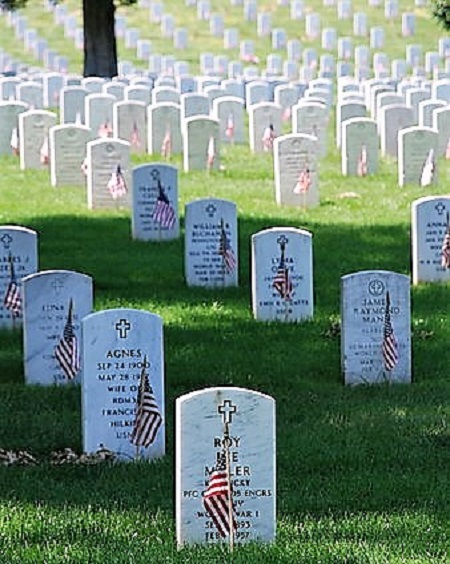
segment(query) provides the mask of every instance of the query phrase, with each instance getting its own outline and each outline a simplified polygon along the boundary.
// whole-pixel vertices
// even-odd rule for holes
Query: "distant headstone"
[[[381,154],[383,157],[388,156],[397,159],[398,155],[398,137],[399,131],[405,128],[412,127],[415,123],[413,110],[409,107],[403,104],[395,104],[381,107],[378,117],[378,126],[380,137],[380,142]]]
[[[13,152],[18,154],[18,144],[16,149],[13,145],[16,145],[16,142],[12,143],[14,129],[15,130],[18,138],[18,118],[20,114],[28,109],[27,105],[21,102],[0,102],[0,155],[11,155]]]
[[[78,122],[79,125],[83,124],[85,119],[85,99],[89,92],[87,89],[79,86],[65,86],[60,93],[60,119],[61,123],[74,123]]]
[[[407,184],[411,184],[427,186],[437,183],[437,161],[438,139],[438,131],[429,128],[415,126],[400,130],[398,136],[398,182],[401,187]]]
[[[165,452],[165,414],[163,333],[162,320],[159,316],[142,310],[119,308],[100,311],[87,316],[82,321],[83,382],[82,387],[82,419],[83,451],[90,453],[105,448],[114,452],[120,460],[149,459],[163,456]]]
[[[433,111],[432,122],[432,128],[438,131],[438,156],[449,158],[450,156],[450,106],[447,105],[442,108],[438,108]]]
[[[163,241],[179,238],[178,193],[178,169],[170,165],[158,163],[139,165],[133,169],[132,214],[132,233],[133,239],[148,241],[148,240]]]
[[[212,116],[219,121],[220,135],[221,144],[245,143],[246,139],[245,120],[245,112],[243,100],[237,97],[224,96],[213,101]]]
[[[54,385],[65,384],[69,382],[80,383],[80,326],[82,318],[92,312],[93,302],[93,282],[90,276],[76,272],[64,270],[43,271],[26,276],[23,280],[24,314],[23,321],[24,366],[25,382],[29,384]]]
[[[318,142],[316,137],[310,135],[296,134],[289,134],[278,137],[274,140],[274,173],[276,200],[279,205],[288,205],[309,208],[319,204],[318,178],[317,162],[318,154]]]
[[[87,95],[85,101],[85,123],[92,131],[95,136],[104,137],[111,136],[112,132],[113,112],[113,107],[116,102],[115,97],[112,95],[98,93]]]
[[[185,173],[192,170],[207,170],[205,171],[218,170],[220,167],[220,124],[217,120],[207,117],[201,116],[186,119],[182,130],[183,142],[183,165]]]
[[[342,150],[341,154],[342,174],[347,175],[363,177],[376,173],[378,168],[378,148],[377,125],[375,121],[368,118],[353,118],[345,121],[342,126]]]
[[[41,110],[31,110],[19,114],[19,133],[20,149],[19,153],[21,170],[30,169],[40,169],[48,166],[49,160],[49,156],[48,133],[50,128],[56,125],[56,115],[52,112]]]
[[[300,102],[292,108],[292,132],[315,136],[318,140],[318,148],[320,156],[326,156],[327,150],[328,112],[325,103],[304,100]]]
[[[428,196],[412,201],[412,261],[413,283],[417,284],[421,282],[448,282],[450,278],[450,196]]]
[[[248,110],[249,120],[249,130],[250,150],[254,153],[272,153],[274,139],[282,133],[282,107],[276,104],[267,102],[262,102],[251,106]]]
[[[252,235],[252,301],[253,313],[256,320],[292,322],[313,318],[313,267],[312,234],[308,231],[292,228],[270,228]]]
[[[93,138],[92,131],[86,126],[67,123],[69,124],[57,125],[49,129],[50,169],[50,178],[52,186],[74,185],[79,186],[85,186],[85,176],[81,167],[86,154],[86,149],[87,143]]]
[[[148,150],[149,154],[159,154],[168,160],[173,154],[178,154],[182,152],[182,142],[180,118],[180,105],[172,103],[159,103],[157,104],[148,106],[147,110]]]
[[[234,286],[238,286],[238,250],[237,215],[236,206],[232,201],[211,198],[188,202],[185,209],[185,278],[188,286],[201,286],[210,288]]]
[[[380,270],[356,272],[341,278],[341,361],[345,384],[411,383],[411,337],[410,314],[410,279],[406,275]]]
[[[146,152],[147,136],[146,118],[147,110],[146,106],[142,102],[134,101],[125,101],[123,102],[118,102],[113,105],[113,126],[114,136],[126,141],[130,142],[130,150],[132,154],[140,154]]]
[[[276,517],[276,490],[275,475],[276,467],[275,402],[273,398],[251,390],[229,387],[221,387],[195,391],[176,399],[176,524],[178,545],[230,543],[230,532],[235,544],[251,542],[271,542],[275,541]],[[214,485],[219,475],[226,476],[226,491],[222,490],[220,499],[214,495]],[[216,505],[215,500],[224,502],[222,506]]]
[[[0,271],[0,329],[12,329],[22,325],[23,313],[23,303],[22,278],[36,272],[38,268],[38,236],[36,231],[21,226],[4,225],[0,227],[0,260],[1,264]]]
[[[87,175],[87,201],[89,209],[115,209],[119,206],[130,207],[131,199],[130,191],[131,187],[130,152],[130,143],[116,138],[101,138],[87,143],[86,149]]]

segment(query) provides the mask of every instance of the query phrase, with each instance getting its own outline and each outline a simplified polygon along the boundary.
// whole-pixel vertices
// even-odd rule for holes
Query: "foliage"
[[[448,31],[450,31],[450,4],[448,0],[434,0],[432,6],[432,13],[433,17],[437,22],[439,26]]]

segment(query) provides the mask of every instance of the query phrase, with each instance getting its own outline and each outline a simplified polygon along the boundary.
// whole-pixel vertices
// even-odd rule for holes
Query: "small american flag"
[[[48,138],[46,135],[40,150],[40,163],[46,166],[49,162],[49,149]]]
[[[7,288],[4,299],[4,304],[5,308],[9,310],[14,318],[20,315],[22,307],[22,303],[19,285],[16,278],[14,266],[11,254],[9,255],[10,273],[10,281]]]
[[[207,167],[209,171],[211,171],[213,167],[215,159],[215,145],[214,138],[212,135],[209,139],[207,150]]]
[[[441,266],[446,269],[450,268],[450,218],[447,212],[447,225],[441,248]]]
[[[288,106],[284,109],[282,117],[283,121],[287,122],[288,121],[291,119],[291,108],[292,107]]]
[[[139,132],[139,130],[136,122],[134,122],[133,125],[130,142],[131,146],[137,149],[141,148],[141,142]]]
[[[162,143],[161,150],[161,154],[164,158],[169,159],[171,155],[171,134],[170,129],[171,128],[167,127],[165,133]]]
[[[384,368],[388,371],[392,371],[398,362],[398,346],[391,321],[390,310],[390,296],[388,291],[386,294],[386,303],[383,330],[382,352]]]
[[[103,138],[107,138],[111,136],[112,134],[112,129],[108,121],[106,121],[100,125],[98,131],[98,136]]]
[[[364,143],[361,147],[360,153],[358,158],[357,171],[357,175],[361,177],[363,177],[367,176],[368,170],[367,148],[365,144]]]
[[[434,150],[430,149],[426,159],[422,170],[421,179],[421,186],[424,187],[431,185],[433,183],[436,170],[436,164],[434,156]]]
[[[282,299],[291,299],[293,290],[292,282],[290,278],[288,269],[285,263],[285,254],[284,246],[281,246],[281,255],[278,268],[273,281],[272,286],[278,293]]]
[[[145,371],[145,366],[147,362],[145,356],[144,361],[144,368],[142,369],[141,376],[136,403],[136,414],[132,434],[130,440],[133,445],[147,447],[155,441],[158,431],[162,424],[162,417],[151,387],[150,387],[148,375]]]
[[[263,147],[266,152],[271,151],[273,148],[273,142],[276,136],[274,130],[273,124],[271,124],[265,128],[262,138]]]
[[[218,456],[218,460],[210,477],[208,485],[203,497],[203,504],[205,509],[209,515],[222,538],[230,535],[230,496],[232,506],[232,491],[226,463],[226,454],[223,450]],[[233,508],[232,523],[233,530],[237,530],[237,525]]]
[[[17,128],[15,126],[12,131],[10,140],[10,144],[12,151],[15,156],[19,156],[19,140]]]
[[[115,200],[124,196],[127,194],[127,188],[120,164],[118,164],[115,171],[113,172],[109,181],[108,180],[107,188],[111,195],[114,200]]]
[[[88,174],[88,169],[89,169],[88,165],[88,161],[87,157],[85,157],[82,162],[81,165],[81,170],[86,177]]]
[[[293,191],[296,194],[306,194],[309,190],[312,184],[312,180],[310,170],[307,164],[299,173],[298,179]]]
[[[158,193],[156,205],[153,212],[152,219],[162,227],[166,228],[171,229],[175,223],[176,217],[175,211],[170,202],[168,197],[165,192],[160,180],[158,178]]]
[[[230,243],[229,239],[226,233],[223,218],[221,221],[220,239],[218,253],[222,258],[225,269],[228,274],[231,274],[235,269],[237,265],[236,258],[232,249]]]
[[[450,158],[450,136],[447,142],[446,151],[446,153],[445,157],[448,161]]]
[[[234,127],[235,129],[234,121],[234,117],[232,113],[230,113],[227,119],[227,121],[225,133],[226,136],[231,142],[234,138]]]
[[[62,337],[55,348],[55,357],[68,380],[73,380],[79,371],[80,369],[79,352],[78,341],[75,332],[72,318],[73,314],[73,301],[70,299],[68,313]]]

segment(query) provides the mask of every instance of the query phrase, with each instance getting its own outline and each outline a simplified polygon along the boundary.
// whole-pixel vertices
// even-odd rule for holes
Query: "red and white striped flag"
[[[227,119],[227,123],[225,133],[226,137],[231,141],[235,140],[234,139],[234,117],[232,113],[230,113]]]
[[[18,282],[16,277],[15,272],[13,261],[11,254],[9,254],[10,276],[10,281],[7,288],[4,299],[4,304],[5,308],[9,310],[14,318],[19,316],[21,312],[22,308],[22,301]]]
[[[434,150],[430,149],[428,153],[427,157],[423,166],[421,177],[421,186],[424,187],[431,185],[433,183],[436,171],[436,164],[434,154]]]
[[[291,112],[292,114],[291,108],[292,107],[288,106],[284,109],[283,113],[282,118],[285,123],[291,119]]]
[[[367,148],[365,144],[364,143],[361,147],[360,153],[358,158],[357,171],[357,175],[361,177],[363,177],[367,176],[368,170],[368,165]]]
[[[230,477],[226,462],[226,454],[223,450],[218,456],[217,462],[210,476],[208,485],[203,497],[203,504],[205,509],[212,520],[217,530],[222,538],[229,536],[231,532],[230,524],[235,531],[237,526],[232,500],[232,490],[230,482]],[[230,522],[230,508],[232,513]]]
[[[127,194],[127,188],[124,176],[122,172],[120,164],[118,164],[115,171],[113,172],[109,181],[108,180],[107,188],[109,192],[114,200],[121,198]]]
[[[167,127],[165,133],[162,143],[161,150],[161,154],[165,159],[169,159],[171,156],[171,150],[172,146],[171,137],[171,132],[169,127]]]
[[[14,156],[19,156],[19,140],[18,131],[16,127],[12,130],[10,141],[10,145]]]
[[[160,180],[158,180],[158,193],[156,205],[152,215],[152,219],[162,227],[166,228],[171,229],[175,223],[176,219],[176,214],[174,209],[170,202],[168,197],[165,192]]]
[[[441,248],[441,264],[442,268],[449,269],[450,267],[450,218],[447,212],[447,225],[446,229]]]
[[[137,446],[142,446],[146,448],[155,441],[158,431],[162,425],[163,419],[151,387],[149,381],[148,375],[145,371],[146,357],[144,357],[144,366],[142,370],[136,403],[136,413],[132,433],[130,439],[131,443]]]
[[[388,371],[392,371],[398,362],[398,346],[391,320],[390,309],[390,296],[388,291],[386,294],[386,301],[383,331],[382,352],[384,368]]]
[[[49,151],[48,136],[46,135],[40,150],[40,163],[44,165],[48,165],[49,163]]]
[[[112,129],[108,121],[106,121],[100,125],[98,131],[98,136],[102,138],[107,138],[112,136]]]
[[[447,142],[446,150],[446,154],[445,156],[448,161],[450,158],[450,136]]]
[[[278,268],[276,273],[272,284],[273,288],[277,291],[281,298],[287,300],[292,298],[293,286],[292,282],[290,278],[288,269],[285,262],[285,251],[284,244],[281,248],[281,254]]]
[[[207,168],[210,172],[213,168],[216,155],[215,154],[215,143],[214,138],[212,135],[209,139],[207,150]]]
[[[298,179],[293,191],[296,194],[306,194],[309,190],[312,184],[312,180],[310,170],[307,164],[299,173]]]
[[[141,147],[141,141],[140,139],[139,130],[136,122],[134,122],[130,140],[130,145],[136,149],[140,149]]]
[[[219,246],[218,253],[222,258],[223,263],[226,273],[229,274],[233,273],[236,268],[237,264],[235,255],[233,251],[228,237],[225,228],[223,218],[221,221],[221,228]]]
[[[273,148],[273,142],[276,136],[274,130],[274,128],[272,124],[271,124],[265,128],[262,138],[263,147],[265,152],[271,151]]]
[[[75,332],[73,322],[73,301],[70,299],[67,318],[63,332],[63,334],[55,349],[55,357],[68,380],[73,380],[79,371],[80,369],[79,352],[78,341]]]

